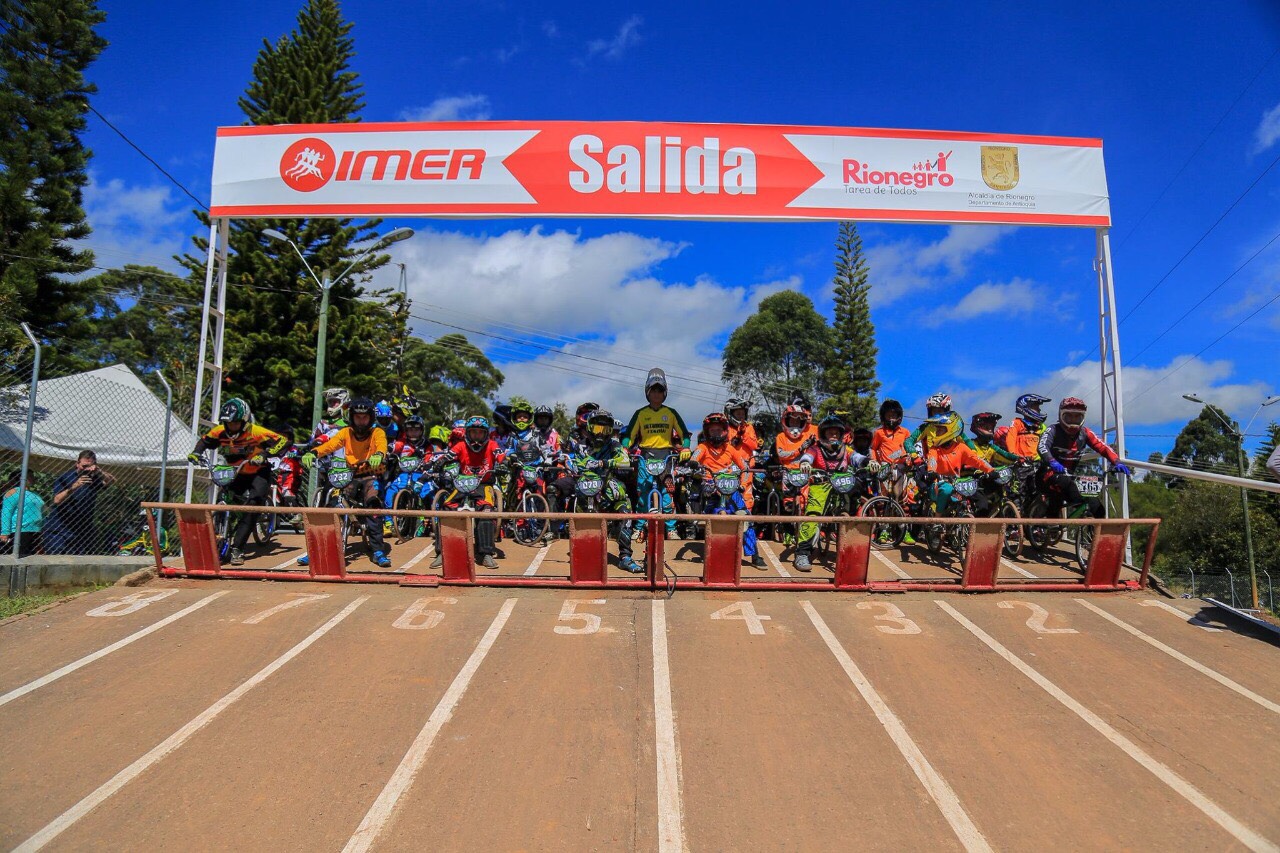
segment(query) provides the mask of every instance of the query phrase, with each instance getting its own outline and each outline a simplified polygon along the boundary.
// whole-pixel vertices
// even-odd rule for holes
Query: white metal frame
[[[220,407],[223,375],[228,264],[229,220],[224,218],[214,218],[210,223],[204,297],[191,426],[193,434],[202,435],[204,427],[212,425]],[[201,418],[202,404],[205,392],[205,370],[210,372],[208,387],[210,394],[210,418]],[[194,480],[194,467],[188,463],[185,493],[185,501],[190,504]],[[207,360],[211,318],[214,324],[212,361]]]

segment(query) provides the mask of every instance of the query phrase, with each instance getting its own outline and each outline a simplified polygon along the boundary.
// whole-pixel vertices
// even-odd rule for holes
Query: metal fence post
[[[158,501],[162,503],[167,500],[165,489],[172,415],[172,400],[173,396],[171,387],[163,375],[162,371],[157,370],[156,375],[166,391],[166,408],[165,423],[162,442],[162,453],[158,494]],[[155,510],[157,528],[163,531],[163,510]],[[156,544],[157,550],[160,545]]]
[[[27,407],[27,412],[20,477],[16,520],[13,543],[14,566],[9,579],[9,593],[11,597],[26,592],[26,567],[18,564],[22,554],[21,547],[23,525],[34,421],[34,417],[41,358],[41,346],[27,324],[23,323],[21,327],[24,333],[31,342],[35,351]]]

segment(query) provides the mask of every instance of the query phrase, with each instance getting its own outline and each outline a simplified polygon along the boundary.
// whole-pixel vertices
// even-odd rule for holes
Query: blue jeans
[[[710,508],[710,514],[736,514],[747,515],[747,510],[743,496],[740,491],[727,498],[719,497],[719,505]],[[757,534],[753,523],[746,523],[743,534],[743,552],[745,557],[754,557],[757,552]]]
[[[411,473],[402,473],[386,485],[384,491],[384,504],[387,509],[392,509],[396,494],[402,490],[412,488],[421,500],[424,506],[429,506],[431,495],[435,487],[435,483],[418,472]]]

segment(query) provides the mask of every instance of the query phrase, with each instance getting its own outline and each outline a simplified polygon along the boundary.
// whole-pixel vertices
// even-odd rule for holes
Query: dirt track
[[[8,744],[0,760],[0,846],[63,849],[673,849],[994,848],[1269,849],[1280,840],[1280,646],[1210,610],[1194,625],[1195,605],[1142,595],[890,595],[679,592],[669,600],[636,594],[163,580],[139,589],[109,589],[0,626],[0,719]],[[47,676],[175,615],[168,624],[50,680]]]

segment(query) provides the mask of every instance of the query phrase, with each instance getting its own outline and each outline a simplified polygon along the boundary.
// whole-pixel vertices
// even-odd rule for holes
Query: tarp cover
[[[100,464],[143,467],[160,466],[166,417],[165,404],[130,370],[122,365],[113,365],[88,372],[38,381],[31,453],[37,457],[74,460],[83,449],[94,450]],[[0,390],[0,452],[23,452],[29,385],[14,385]],[[177,416],[170,417],[169,464],[182,466],[197,438]]]

